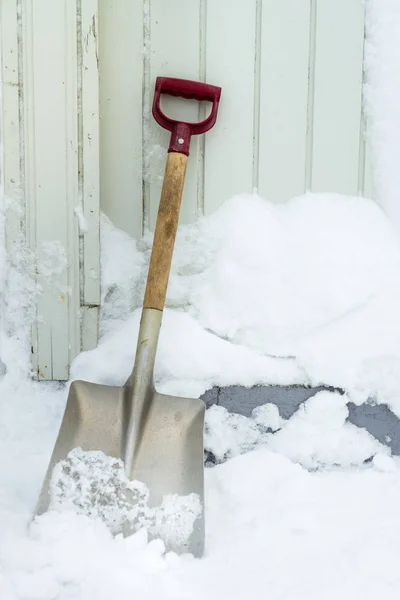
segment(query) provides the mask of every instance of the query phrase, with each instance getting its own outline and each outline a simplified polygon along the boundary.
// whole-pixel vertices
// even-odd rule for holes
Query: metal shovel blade
[[[141,429],[138,433],[134,462],[127,477],[144,482],[150,491],[149,506],[154,507],[160,505],[165,495],[170,494],[186,496],[195,492],[204,506],[203,460],[203,435],[205,404],[201,400],[170,396],[158,393],[153,389],[149,393],[147,416]],[[127,423],[129,409],[127,398],[130,392],[129,387],[112,387],[75,380],[71,385],[65,412],[41,493],[36,513],[41,514],[49,508],[51,479],[54,468],[59,461],[66,459],[70,451],[78,447],[87,452],[95,450],[125,461]],[[191,536],[178,546],[167,548],[178,552],[190,552],[196,556],[202,556],[204,541],[204,510],[196,520]],[[120,533],[131,533],[125,529]]]

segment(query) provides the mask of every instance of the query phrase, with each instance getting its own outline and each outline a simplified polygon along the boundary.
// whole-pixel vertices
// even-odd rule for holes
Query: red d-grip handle
[[[157,123],[167,130],[171,131],[171,137],[168,152],[178,152],[189,155],[190,140],[192,135],[196,135],[204,133],[211,129],[216,122],[221,92],[221,88],[219,87],[196,81],[165,77],[157,77],[155,87],[155,92],[153,101],[152,114]],[[198,123],[190,123],[183,121],[177,121],[166,116],[162,111],[160,107],[160,99],[162,94],[200,101],[207,101],[212,102],[212,109],[210,115],[204,120]]]

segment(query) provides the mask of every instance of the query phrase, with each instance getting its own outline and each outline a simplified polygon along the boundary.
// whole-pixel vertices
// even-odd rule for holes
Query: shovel
[[[216,122],[221,88],[203,83],[179,79],[158,77],[156,81],[152,113],[156,121],[171,133],[170,143],[156,226],[140,325],[134,367],[131,375],[123,387],[113,387],[75,380],[70,387],[66,408],[35,513],[40,514],[49,509],[51,498],[51,481],[54,467],[76,448],[86,451],[99,451],[123,461],[126,478],[144,483],[149,491],[149,506],[160,506],[164,497],[169,495],[186,496],[196,493],[201,503],[201,510],[194,523],[192,533],[177,547],[166,548],[181,552],[189,552],[198,557],[202,555],[204,548],[204,457],[203,437],[205,406],[203,400],[163,395],[154,390],[153,376],[155,360],[178,222],[191,136],[208,132]],[[213,103],[210,115],[200,123],[179,122],[169,118],[161,111],[160,100],[163,94]],[[133,531],[124,527],[121,533],[126,535]]]

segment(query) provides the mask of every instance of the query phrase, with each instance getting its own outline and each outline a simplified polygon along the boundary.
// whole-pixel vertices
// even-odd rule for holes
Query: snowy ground
[[[0,450],[2,458],[0,497],[0,597],[5,600],[119,598],[222,598],[303,598],[398,597],[400,586],[398,571],[400,523],[398,508],[400,473],[398,460],[369,434],[346,422],[348,397],[360,402],[373,393],[400,414],[396,369],[400,359],[400,324],[395,316],[400,299],[400,245],[387,218],[374,203],[365,199],[308,195],[277,208],[256,196],[241,196],[228,201],[216,214],[180,231],[156,370],[157,385],[162,391],[198,395],[214,384],[253,383],[335,382],[347,389],[347,396],[324,392],[307,402],[288,422],[281,419],[273,405],[256,408],[251,419],[230,415],[217,406],[207,411],[206,447],[220,460],[229,455],[232,459],[206,471],[207,550],[203,560],[166,553],[160,539],[148,543],[144,529],[128,539],[114,538],[103,522],[67,511],[49,513],[29,524],[64,407],[67,389],[53,384],[36,384],[27,379],[29,368],[25,339],[27,307],[19,306],[19,319],[14,316],[14,335],[2,336],[2,358],[8,371],[0,381]],[[150,240],[134,241],[103,219],[103,336],[97,349],[79,356],[73,366],[73,377],[121,385],[131,369],[138,322]],[[30,279],[10,272],[13,289],[13,311]],[[247,219],[252,223],[254,236],[243,237],[241,224]]]
[[[30,259],[21,248],[9,267],[0,251],[1,332],[0,337],[0,600],[124,600],[128,598],[186,600],[209,598],[290,600],[399,598],[400,462],[366,432],[346,422],[346,400],[362,403],[371,395],[400,415],[400,244],[398,240],[399,104],[393,91],[400,82],[397,35],[400,12],[397,0],[368,0],[367,106],[374,124],[373,128],[377,186],[386,214],[370,200],[327,195],[300,197],[278,208],[255,195],[232,198],[217,213],[179,232],[156,368],[157,385],[161,391],[197,396],[213,385],[284,383],[334,384],[344,388],[347,396],[325,393],[311,400],[287,423],[268,405],[255,410],[251,419],[229,415],[218,406],[207,412],[206,446],[220,459],[231,456],[227,462],[206,470],[207,549],[203,559],[166,553],[160,539],[148,543],[144,529],[128,539],[114,538],[102,522],[67,511],[49,513],[29,523],[64,409],[67,387],[33,382],[29,378],[29,325],[36,288],[23,272]],[[102,219],[103,279],[102,337],[97,349],[77,357],[71,376],[109,384],[123,384],[131,368],[151,239],[136,242]],[[0,249],[4,243],[0,211]]]

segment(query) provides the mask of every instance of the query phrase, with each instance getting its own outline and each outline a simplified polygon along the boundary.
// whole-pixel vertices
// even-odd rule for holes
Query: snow
[[[179,231],[156,365],[156,381],[159,391],[195,397],[214,385],[322,383],[341,386],[346,394],[323,392],[307,401],[289,420],[282,418],[273,404],[257,407],[249,419],[216,406],[207,411],[205,444],[217,465],[206,469],[206,554],[202,560],[166,551],[162,539],[188,534],[198,509],[195,498],[167,498],[161,508],[146,514],[142,528],[129,537],[113,536],[113,526],[122,506],[106,515],[102,494],[135,485],[125,482],[119,462],[96,453],[82,456],[77,449],[54,474],[52,510],[32,521],[32,515],[65,406],[68,385],[30,381],[30,331],[38,289],[31,275],[37,262],[21,240],[6,261],[3,212],[17,200],[3,198],[0,214],[0,565],[0,599],[5,600],[110,600],[170,598],[174,600],[266,598],[278,599],[399,598],[400,477],[399,460],[369,434],[346,421],[348,401],[360,403],[370,397],[387,404],[400,416],[400,323],[397,315],[400,297],[400,215],[398,211],[400,118],[397,94],[400,84],[397,36],[400,14],[397,0],[367,0],[366,106],[373,125],[371,130],[374,177],[382,209],[368,199],[309,194],[277,207],[254,194],[231,198],[215,213]],[[74,363],[71,377],[109,384],[123,384],[132,366],[151,241],[149,233],[136,242],[102,217],[102,286],[101,339],[97,349],[81,354]],[[61,246],[43,247],[42,272],[51,276],[65,259]],[[150,542],[148,533],[161,536]]]
[[[261,449],[231,460],[206,472],[208,549],[204,560],[194,560],[190,556],[164,555],[162,543],[158,540],[148,543],[144,529],[128,539],[114,538],[104,524],[70,512],[60,514],[48,513],[35,523],[28,534],[15,532],[3,526],[0,555],[3,571],[0,581],[1,597],[8,600],[21,599],[126,599],[134,597],[152,600],[156,598],[184,599],[257,598],[359,598],[372,599],[383,597],[393,600],[398,597],[399,581],[398,573],[400,520],[398,501],[400,490],[399,471],[387,472],[369,468],[359,472],[343,471],[311,473],[287,459],[266,449]]]
[[[130,534],[145,528],[153,538],[161,538],[167,547],[177,552],[181,552],[193,531],[195,521],[201,514],[202,510],[200,498],[195,494],[180,496],[173,494],[165,495],[159,507],[149,507],[150,492],[142,482],[129,480],[125,475],[123,462],[119,459],[113,458],[99,451],[84,451],[80,448],[75,448],[54,468],[50,484],[51,495],[50,510],[60,512],[68,510],[101,520],[113,534],[123,531]]]
[[[216,406],[207,411],[205,445],[216,466],[206,468],[206,554],[202,560],[166,550],[166,543],[178,548],[190,531],[196,514],[196,498],[167,498],[159,509],[146,508],[146,492],[142,488],[142,527],[127,539],[112,533],[116,521],[127,516],[114,491],[133,484],[111,478],[119,462],[104,456],[73,456],[54,473],[52,510],[32,521],[32,515],[64,409],[68,386],[33,382],[29,378],[29,327],[36,290],[30,277],[31,258],[23,247],[3,266],[7,275],[1,354],[7,370],[0,381],[0,451],[3,457],[0,493],[0,598],[7,600],[103,598],[169,598],[173,599],[270,597],[275,598],[398,597],[400,585],[398,574],[400,519],[397,512],[400,489],[399,459],[364,430],[346,422],[348,400],[366,397],[372,388],[397,408],[396,366],[400,358],[397,318],[399,242],[387,217],[371,200],[327,195],[306,195],[278,208],[255,195],[232,198],[216,213],[180,230],[156,366],[157,387],[163,392],[197,396],[212,385],[310,382],[328,376],[347,387],[345,395],[325,391],[310,399],[288,421],[279,416],[276,406],[257,407],[249,419]],[[102,218],[102,337],[97,349],[83,353],[74,361],[72,376],[103,383],[122,385],[131,370],[139,324],[140,307],[151,243],[150,235],[136,242]],[[243,236],[239,224],[247,219],[255,223],[252,236]],[[271,306],[280,327],[264,313],[263,305]],[[109,492],[118,502],[105,507],[102,494]],[[353,337],[363,336],[361,343],[353,343]]]
[[[315,469],[339,466],[346,467],[361,466],[370,460],[376,460],[375,464],[379,464],[388,457],[389,463],[393,464],[389,449],[376,441],[368,432],[347,422],[348,412],[347,404],[350,399],[345,395],[325,391],[318,393],[302,405],[291,418],[286,420],[280,417],[276,405],[268,404],[255,408],[250,419],[238,414],[230,413],[223,407],[213,405],[208,411],[206,425],[205,444],[208,451],[212,454],[214,462],[219,462],[264,445],[270,449],[309,469]]]
[[[198,396],[214,385],[296,384],[341,386],[357,405],[371,398],[389,405],[400,416],[400,322],[397,317],[400,300],[400,244],[394,228],[380,207],[373,200],[330,194],[308,194],[277,206],[254,194],[237,196],[227,201],[215,213],[179,229],[156,367],[156,380],[162,392],[173,394]],[[151,244],[149,234],[138,243],[103,219],[102,237],[105,254],[102,265],[104,274],[102,319],[104,335],[96,349],[80,355],[73,365],[72,376],[106,384],[122,384],[129,375],[134,355],[134,344],[125,341],[137,339],[140,311]]]

